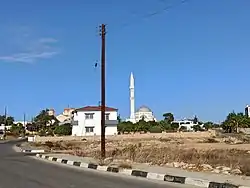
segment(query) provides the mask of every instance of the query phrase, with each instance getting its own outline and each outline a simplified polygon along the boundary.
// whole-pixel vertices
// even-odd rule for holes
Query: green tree
[[[22,124],[20,123],[16,124],[13,124],[10,129],[10,131],[13,135],[18,136],[19,136],[24,133],[24,128]]]
[[[216,127],[213,122],[212,122],[208,121],[210,122],[205,122],[204,125],[203,125],[206,130],[211,129],[215,127]]]
[[[170,123],[169,123],[164,120],[160,121],[159,120],[158,124],[162,129],[163,130],[168,132],[173,130]]]
[[[172,122],[171,124],[171,128],[173,131],[177,131],[179,128],[179,123]]]
[[[199,131],[203,131],[202,127],[198,124],[194,125],[192,127],[195,132]]]
[[[128,121],[129,122],[123,122],[119,123],[117,127],[118,131],[118,132],[123,133],[128,132],[129,133],[134,131],[134,127],[133,123]]]
[[[46,131],[48,127],[53,127],[54,125],[54,129],[58,124],[58,121],[55,116],[52,116],[48,114],[48,109],[45,110],[42,110],[34,119],[34,120],[33,124],[34,123],[37,130],[35,131],[40,131],[42,128],[45,132]]]
[[[153,126],[153,122],[152,124],[149,122],[147,122],[143,119],[140,120],[140,121],[134,124],[134,132],[143,132],[141,131],[146,132],[148,132],[150,128],[150,126]]]
[[[60,135],[71,135],[72,133],[72,125],[70,124],[65,124],[63,125],[57,126],[54,131],[55,134]]]
[[[162,133],[162,128],[159,126],[153,126],[149,128],[149,132],[152,133]]]
[[[5,120],[6,121],[6,125],[13,125],[14,123],[14,117],[10,116],[6,116],[8,117],[5,119],[5,115],[0,115],[0,125],[5,124]]]
[[[170,123],[174,121],[174,115],[171,113],[164,113],[163,116],[165,121],[170,124]]]
[[[242,113],[238,113],[232,112],[228,114],[225,120],[222,124],[222,128],[227,132],[238,132],[239,129],[237,128],[245,128],[250,126],[250,118],[246,116]]]
[[[181,126],[179,130],[179,131],[186,132],[187,131],[187,127],[185,126]]]

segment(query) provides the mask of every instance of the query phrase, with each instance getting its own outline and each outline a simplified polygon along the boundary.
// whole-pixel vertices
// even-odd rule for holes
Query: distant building
[[[101,135],[101,106],[85,106],[87,107],[80,108],[75,110],[74,112],[72,124],[73,125],[72,130],[72,135],[75,136],[86,136],[97,135]],[[115,108],[107,107],[105,109],[105,117],[106,121],[105,122],[106,126],[105,131],[105,135],[113,135],[117,134],[117,125],[118,123],[117,118],[118,114],[117,111],[119,111]]]
[[[186,127],[187,131],[192,131],[193,130],[193,126],[196,125],[198,125],[198,123],[194,123],[194,121],[189,119],[183,119],[185,120],[174,121],[170,123],[173,124],[178,124],[180,129],[182,126],[185,127]],[[203,126],[202,124],[201,127]]]
[[[31,121],[25,121],[25,123],[22,119],[22,121],[14,121],[14,124],[20,124],[25,125],[23,124],[28,125],[26,124],[31,123]]]
[[[135,89],[134,78],[133,73],[131,73],[130,78],[130,84],[129,88],[130,92],[130,117],[125,121],[129,121],[133,123],[134,123],[138,122],[143,119],[144,120],[147,122],[150,121],[156,121],[156,119],[153,114],[152,110],[146,106],[141,106],[135,113]]]
[[[63,123],[67,121],[67,122],[71,120],[73,116],[72,112],[76,109],[74,108],[65,108],[62,114],[60,114],[56,116],[57,120],[61,123]]]
[[[248,117],[250,117],[250,105],[246,105],[245,110],[245,115]]]

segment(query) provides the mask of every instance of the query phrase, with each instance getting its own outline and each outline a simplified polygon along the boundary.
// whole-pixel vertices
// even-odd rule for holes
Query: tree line
[[[20,123],[15,124],[14,117],[11,116],[5,117],[5,115],[0,115],[0,125],[4,125],[11,126],[10,130],[6,131],[14,135],[23,135],[27,134],[27,130],[30,132],[36,132],[38,135],[43,136],[49,135],[51,136],[55,134],[58,135],[71,135],[72,131],[72,125],[70,124],[59,125],[59,122],[55,116],[48,114],[49,109],[41,110],[38,115],[33,118],[31,122],[24,125]],[[136,123],[128,122],[121,120],[120,115],[118,118],[118,133],[144,132],[159,133],[163,131],[167,132],[186,131],[186,127],[179,126],[179,124],[173,123],[175,119],[173,114],[169,112],[163,114],[163,120],[157,122],[153,121],[147,122],[143,119]],[[202,131],[207,130],[213,128],[222,128],[226,132],[230,133],[235,132],[239,132],[239,128],[250,128],[250,118],[242,113],[230,112],[221,124],[217,124],[210,121],[208,122],[201,122],[196,116],[191,120],[194,122],[193,131]]]
[[[250,128],[250,117],[247,116],[242,113],[238,113],[232,112],[228,114],[226,118],[222,123],[221,126],[226,132],[230,133],[235,132],[239,132],[239,128]]]
[[[168,112],[163,114],[164,119],[160,121],[156,122],[157,121],[151,121],[147,122],[142,118],[139,122],[135,123],[123,121],[122,122],[120,118],[118,118],[119,123],[118,126],[118,132],[122,134],[126,133],[137,132],[143,132],[160,133],[164,131],[167,132],[188,131],[186,126],[182,126],[177,123],[174,123],[174,116],[172,113]],[[204,122],[204,123],[198,120],[197,116],[190,120],[194,121],[194,126],[192,127],[194,131],[203,131],[207,130],[211,128],[219,127],[219,125],[212,122]]]
[[[0,115],[0,124],[3,125],[11,126],[10,130],[6,132],[15,136],[26,135],[31,133],[34,132],[41,136],[53,136],[54,134],[59,135],[71,135],[72,129],[72,128],[71,124],[67,124],[61,125],[59,127],[59,122],[55,116],[51,115],[49,115],[48,111],[50,110],[47,109],[40,111],[40,113],[32,119],[32,121],[24,125],[21,123],[14,124],[14,117],[10,116],[6,118],[5,117]]]

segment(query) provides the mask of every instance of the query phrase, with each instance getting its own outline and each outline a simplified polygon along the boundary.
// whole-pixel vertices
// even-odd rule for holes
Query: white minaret
[[[132,72],[131,71],[130,80],[130,89],[129,87],[130,91],[130,118],[131,122],[134,122],[135,118],[135,105],[134,90],[134,77]]]

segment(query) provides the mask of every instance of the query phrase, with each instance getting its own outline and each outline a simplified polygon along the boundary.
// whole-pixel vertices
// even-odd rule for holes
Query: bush
[[[149,132],[152,133],[162,133],[162,128],[159,126],[153,126],[155,127],[150,127]]]
[[[54,146],[53,142],[49,141],[46,141],[44,144],[50,148],[52,148]]]
[[[195,125],[192,127],[196,133],[198,131],[203,131],[203,130],[200,125],[196,124],[198,125]]]
[[[64,124],[66,125],[61,125],[56,127],[54,131],[55,134],[60,135],[71,135],[72,133],[72,126],[69,124]]]
[[[187,127],[185,126],[181,126],[179,130],[179,131],[186,132],[187,132]]]
[[[175,122],[171,123],[171,129],[177,131],[179,128],[179,123],[173,123]]]
[[[23,129],[22,125],[12,125],[10,129],[10,133],[11,132],[13,136],[20,136],[24,131],[24,127]]]
[[[54,136],[53,130],[51,129],[50,128],[47,132],[47,136]]]
[[[46,136],[46,131],[43,129],[41,129],[38,133],[39,136]]]

